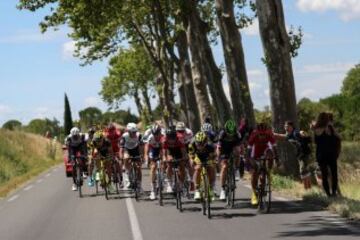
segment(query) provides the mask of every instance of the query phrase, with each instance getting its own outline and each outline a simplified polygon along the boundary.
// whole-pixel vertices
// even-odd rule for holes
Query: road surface
[[[140,202],[136,202],[129,194],[112,195],[111,199],[107,201],[104,196],[94,196],[95,190],[85,187],[84,192],[85,196],[80,200],[77,193],[71,191],[71,180],[64,177],[64,170],[62,166],[57,166],[28,183],[5,199],[0,200],[0,240],[97,240],[101,239],[112,240],[137,240],[204,239],[208,240],[243,239],[249,240],[276,239],[320,239],[333,240],[360,239],[360,226],[347,224],[345,220],[337,216],[313,207],[306,206],[301,202],[284,201],[284,199],[275,198],[272,213],[268,214],[259,214],[249,204],[250,190],[246,184],[238,182],[236,207],[228,210],[223,202],[217,201],[213,204],[213,217],[210,221],[200,213],[200,204],[190,200],[184,203],[184,213],[177,212],[174,199],[167,199],[164,206],[160,207],[157,202],[148,201],[147,191]],[[148,176],[148,170],[144,170],[144,189],[149,191]]]

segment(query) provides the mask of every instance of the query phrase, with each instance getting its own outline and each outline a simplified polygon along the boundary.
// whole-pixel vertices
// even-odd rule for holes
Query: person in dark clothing
[[[316,157],[322,176],[322,183],[325,193],[329,196],[338,196],[338,182],[337,163],[337,159],[339,155],[340,151],[339,146],[341,141],[333,126],[331,121],[332,117],[329,113],[323,112],[319,114],[316,123],[312,127],[314,132],[314,136],[316,147]],[[330,192],[329,175],[329,169],[331,176],[331,190]]]
[[[311,167],[309,163],[311,154],[311,137],[303,131],[298,131],[300,130],[295,129],[294,123],[291,121],[286,121],[284,125],[285,134],[274,133],[275,137],[279,139],[288,141],[296,147],[296,156],[298,160],[300,169],[300,176],[303,183],[305,190],[311,188],[311,176],[309,167]]]

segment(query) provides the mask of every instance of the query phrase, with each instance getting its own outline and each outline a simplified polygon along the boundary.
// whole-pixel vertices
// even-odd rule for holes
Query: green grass
[[[360,220],[360,147],[360,143],[350,142],[344,142],[342,145],[342,152],[338,161],[338,169],[340,182],[340,186],[342,197],[334,198],[328,198],[324,193],[321,186],[313,186],[311,190],[305,190],[300,182],[296,181],[289,177],[280,176],[275,174],[273,177],[272,182],[274,190],[286,196],[302,198],[306,202],[322,206],[330,211],[335,212],[346,218]]]
[[[0,128],[0,197],[4,197],[12,190],[26,181],[52,166],[61,162],[61,152],[59,146],[56,144],[55,148],[57,149],[55,156],[50,156],[49,145],[49,140],[36,135],[14,131],[8,131]]]

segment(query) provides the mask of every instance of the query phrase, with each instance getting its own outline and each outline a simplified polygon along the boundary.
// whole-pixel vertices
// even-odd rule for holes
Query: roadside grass
[[[341,193],[342,197],[328,198],[324,193],[321,186],[317,186],[317,184],[313,184],[313,187],[309,190],[305,190],[303,186],[300,182],[288,177],[274,174],[272,180],[273,189],[281,195],[287,196],[293,198],[301,198],[307,203],[319,205],[346,218],[359,221],[360,219],[360,147],[360,143],[348,142],[343,142],[342,151],[338,161],[339,181]]]
[[[0,197],[4,197],[11,191],[28,180],[51,167],[61,162],[61,149],[57,143],[50,148],[50,142],[48,139],[32,134],[22,132],[0,129]]]

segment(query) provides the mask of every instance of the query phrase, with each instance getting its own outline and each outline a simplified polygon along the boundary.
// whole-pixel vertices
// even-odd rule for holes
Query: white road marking
[[[44,176],[46,177],[50,177],[52,175],[49,173]]]
[[[19,197],[19,195],[15,195],[13,196],[6,201],[11,202],[15,200]]]
[[[24,191],[27,191],[33,188],[33,185],[30,185],[26,187],[25,186]]]
[[[37,183],[39,183],[43,182],[43,179],[39,179],[38,178]]]
[[[126,201],[127,208],[130,222],[133,238],[133,240],[143,240],[142,234],[140,230],[139,224],[135,211],[132,201],[130,198],[127,198]]]

